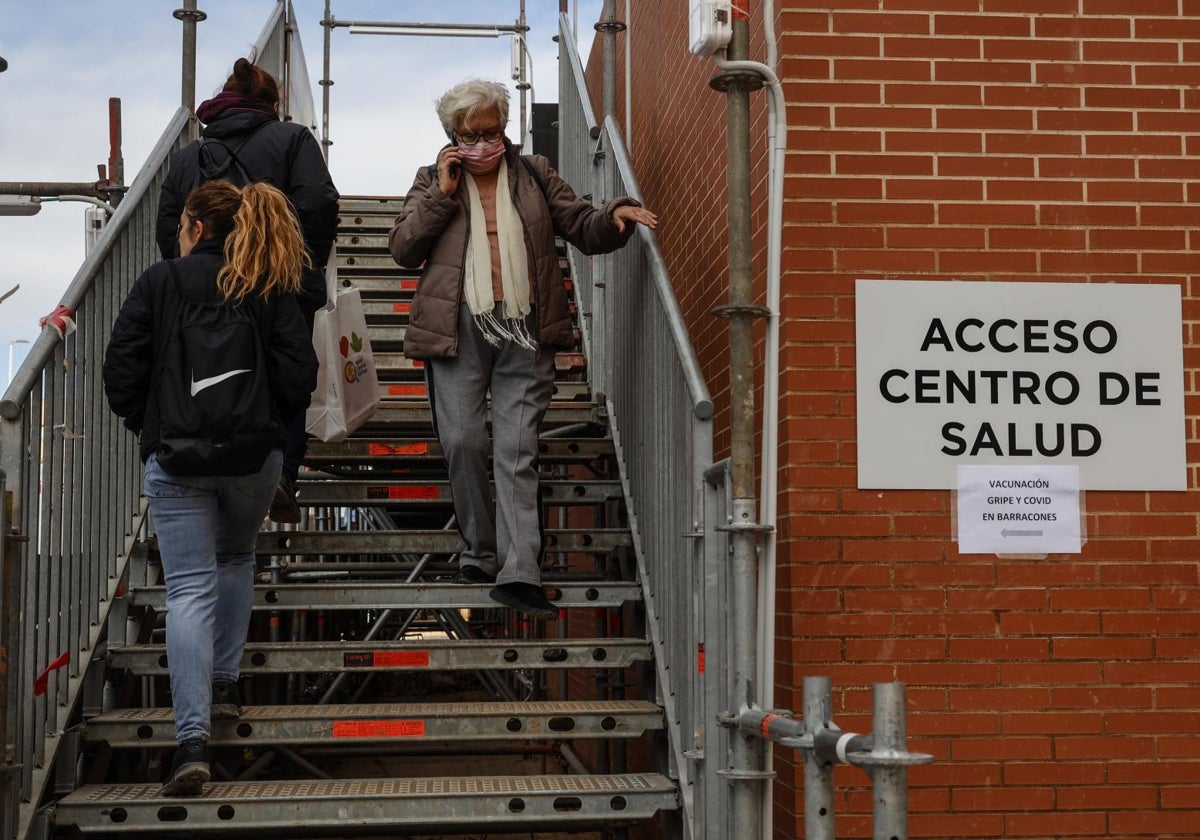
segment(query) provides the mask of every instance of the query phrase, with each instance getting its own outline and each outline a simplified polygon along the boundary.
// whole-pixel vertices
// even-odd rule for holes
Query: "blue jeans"
[[[165,472],[152,454],[146,463],[144,487],[158,540],[167,591],[167,654],[178,741],[209,737],[212,680],[237,680],[253,603],[254,544],[279,480],[282,452],[273,450],[260,472],[246,476],[176,477]]]

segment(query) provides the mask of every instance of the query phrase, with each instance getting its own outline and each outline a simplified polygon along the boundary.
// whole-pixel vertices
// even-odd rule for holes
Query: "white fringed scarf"
[[[484,212],[478,188],[472,176],[464,171],[469,200],[470,224],[467,254],[464,269],[465,299],[476,323],[487,342],[498,347],[505,341],[511,341],[526,349],[535,350],[537,346],[526,325],[526,317],[530,311],[530,283],[523,225],[510,195],[506,160],[501,159],[496,186],[495,203],[503,296],[503,320],[496,317],[492,279],[491,254]]]

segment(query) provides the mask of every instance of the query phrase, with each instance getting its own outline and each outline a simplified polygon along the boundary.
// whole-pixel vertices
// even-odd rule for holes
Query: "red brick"
[[[1055,807],[1055,792],[1050,789],[1010,788],[965,788],[952,791],[952,806],[955,811],[1032,811],[1050,810]]]
[[[1044,589],[1035,589],[1031,588],[1021,589],[1014,588],[981,591],[957,590],[949,592],[947,607],[952,610],[971,609],[1016,610],[1042,608],[1047,606],[1047,594]]]
[[[1133,129],[1133,114],[1126,111],[1102,111],[1085,109],[1039,110],[1036,115],[1038,129],[1042,131],[1074,131],[1097,132],[1127,131]]]
[[[1005,765],[1003,772],[1004,782],[1009,785],[1095,785],[1105,781],[1106,769],[1104,761],[1088,762],[1011,762]]]
[[[1080,56],[1080,42],[1074,39],[1053,40],[1049,39],[1023,40],[1019,39],[984,39],[983,44],[984,57],[988,59],[1003,60],[1019,59],[1032,62],[1040,61],[1067,62],[1077,62]]]
[[[819,34],[810,34],[800,35],[786,34],[781,38],[780,53],[784,55],[826,56],[833,57],[864,56],[879,57],[879,38],[836,34],[827,35]]]
[[[896,632],[903,635],[965,635],[986,633],[994,631],[994,618],[991,613],[942,613],[926,615],[910,615],[900,614],[895,617]]]
[[[1089,685],[1078,688],[1063,685],[1051,692],[1051,704],[1057,709],[1145,708],[1150,706],[1152,698],[1150,689],[1142,688],[1114,688],[1102,685]]]
[[[815,150],[877,152],[882,150],[881,135],[876,131],[825,130],[819,131],[790,129],[788,137],[790,147],[794,149]]]
[[[1183,106],[1181,91],[1169,88],[1148,88],[1140,86],[1111,88],[1097,87],[1086,88],[1084,92],[1084,105],[1088,108],[1112,108],[1136,110],[1151,109],[1177,109]]]
[[[1083,0],[1081,12],[1085,15],[1102,15],[1127,16],[1133,11],[1125,0]],[[1179,10],[1177,0],[1139,0],[1136,10],[1137,16],[1155,16],[1176,17]]]
[[[1066,685],[1079,685],[1091,683],[1098,683],[1102,681],[1102,669],[1098,663],[1065,663],[1060,662],[1044,664],[1020,663],[1006,663],[1001,666],[1002,684],[1011,686],[1032,684],[1057,686]]]
[[[1132,660],[1150,658],[1153,654],[1151,640],[1140,638],[1089,637],[1091,638],[1054,638],[1053,643],[1053,659]]]
[[[1000,109],[994,108],[940,108],[937,113],[937,128],[949,130],[991,130],[1028,131],[1033,129],[1034,116],[1028,109]]]
[[[1056,805],[1063,810],[1094,810],[1152,808],[1158,803],[1158,788],[1147,786],[1138,787],[1128,786],[1067,787],[1056,789]]]
[[[979,154],[982,150],[982,138],[975,134],[938,132],[910,131],[888,131],[885,136],[886,149],[890,153],[917,152],[953,152]]]
[[[1005,712],[1002,716],[1002,728],[1005,735],[1014,734],[1024,735],[1039,734],[1064,735],[1098,734],[1102,731],[1103,717],[1101,713],[1082,713],[1078,711],[1049,713],[1045,712],[1024,713]]]
[[[1195,732],[1200,730],[1200,711],[1171,711],[1167,712],[1139,710],[1134,712],[1108,712],[1105,717],[1105,731],[1115,734],[1161,734],[1166,735],[1183,732]]]
[[[1050,604],[1052,609],[1079,610],[1089,610],[1096,609],[1113,610],[1130,609],[1149,606],[1149,590],[1140,587],[1112,588],[1082,588],[1054,591],[1050,593]]]
[[[871,661],[880,662],[925,661],[943,659],[945,654],[945,642],[938,640],[886,638],[888,639],[848,639],[845,643],[845,661]]]
[[[1158,61],[1172,64],[1180,58],[1180,49],[1177,42],[1162,41],[1084,41],[1084,61],[1121,61],[1127,64],[1143,61]]]
[[[950,743],[953,762],[993,759],[1009,762],[1042,759],[1049,760],[1052,755],[1052,739],[1048,737],[1005,737],[992,738],[972,738],[964,737],[956,738]],[[1006,764],[1005,775],[1009,773],[1009,768],[1022,765]],[[1037,767],[1045,767],[1039,763]]]
[[[966,59],[979,58],[983,55],[981,43],[978,39],[964,38],[939,38],[901,37],[885,35],[883,41],[883,54],[889,58]]]
[[[898,679],[909,685],[926,685],[943,686],[966,685],[987,685],[996,683],[997,666],[986,664],[939,663],[933,664],[911,663],[900,663],[897,668]]]
[[[1109,782],[1113,784],[1145,784],[1149,783],[1186,784],[1200,781],[1200,762],[1195,761],[1195,752],[1184,760],[1174,761],[1111,761],[1108,768]]]
[[[875,636],[887,634],[892,631],[892,617],[887,614],[865,615],[798,615],[793,617],[793,632],[798,636]]]
[[[1160,687],[1155,690],[1155,707],[1162,709],[1195,709],[1200,708],[1200,687],[1173,688],[1167,687]],[[1188,655],[1193,657],[1198,653],[1196,640],[1190,639],[1177,639],[1165,640],[1159,639],[1156,643],[1160,645],[1165,641],[1184,643],[1190,643],[1190,651]],[[1173,654],[1168,658],[1176,658]],[[1200,738],[1200,733],[1196,736]]]
[[[1055,756],[1062,762],[1115,759],[1131,759],[1155,757],[1155,739],[1147,737],[1079,736],[1055,738]]]
[[[1005,613],[1000,618],[1000,628],[1005,635],[1017,634],[1036,635],[1057,635],[1091,633],[1100,633],[1100,618],[1099,614],[1023,613]]]
[[[928,586],[933,585],[956,586],[969,586],[990,585],[994,579],[994,569],[989,565],[956,564],[952,566],[943,565],[909,564],[894,569],[895,582],[897,586]]]
[[[915,81],[931,81],[931,67],[928,61],[881,59],[845,59],[834,61],[834,77],[840,80]]]
[[[1076,85],[1099,84],[1108,85],[1133,84],[1133,70],[1128,64],[1118,63],[1097,63],[1074,61],[1069,63],[1050,63],[1038,64],[1035,71],[1035,81],[1041,84],[1067,84]],[[1086,42],[1080,46],[1087,47]]]
[[[1044,639],[1022,638],[1004,639],[968,638],[950,639],[950,659],[963,660],[1004,661],[1021,660],[1048,660],[1049,648],[1049,641]]]
[[[984,61],[967,61],[957,59],[936,61],[934,65],[934,76],[937,81],[945,83],[968,82],[1027,83],[1032,81],[1031,66],[1027,61],[1004,61],[992,59]]]
[[[1162,807],[1170,809],[1195,809],[1197,804],[1200,800],[1200,785],[1181,786],[1163,787],[1162,792]],[[1153,808],[1156,803],[1152,802],[1145,802],[1133,807]]]
[[[907,821],[911,837],[926,837],[973,838],[987,838],[991,840],[1003,836],[1003,818],[997,814],[966,814],[930,815],[912,814]]]
[[[1041,108],[1078,108],[1082,104],[1079,92],[1076,88],[1065,86],[1056,87],[1039,84],[1032,86],[1015,85],[989,86],[984,88],[984,104],[990,107],[1007,108],[1018,107]]]
[[[1197,813],[1180,813],[1164,812],[1154,809],[1141,812],[1130,812],[1120,811],[1112,813],[1109,817],[1109,827],[1114,833],[1130,835],[1154,835],[1160,837],[1171,835],[1183,837],[1194,836],[1197,829]]]
[[[1065,563],[1057,564],[1042,563],[1018,563],[997,567],[997,583],[1002,586],[1024,586],[1093,583],[1097,582],[1097,574],[1094,565]]]
[[[1180,155],[1182,151],[1181,137],[1175,136],[1155,135],[1140,133],[1110,135],[1088,135],[1085,139],[1085,147],[1087,154],[1101,157],[1127,155],[1131,156],[1152,155],[1167,156]]]
[[[884,88],[884,102],[890,105],[976,106],[982,104],[982,91],[980,87],[972,85],[949,85],[893,83],[885,83]]]
[[[1007,16],[976,14],[966,15],[938,14],[934,16],[934,33],[941,36],[972,35],[990,37],[1028,37],[1031,33],[1031,19],[1023,16]]]
[[[967,177],[1003,177],[1026,178],[1034,177],[1034,161],[1030,158],[1022,157],[987,155],[961,156],[953,155],[941,155],[938,160],[938,175],[958,178]]]
[[[1106,830],[1106,814],[1102,812],[1074,812],[1072,813],[1052,813],[1030,814],[1009,813],[1005,817],[1005,836],[1010,837],[1036,836],[1041,837],[1051,836],[1056,838],[1075,837],[1083,835],[1102,835]]]
[[[1050,705],[1050,690],[1046,688],[954,688],[949,691],[949,708],[957,710],[986,709],[1048,709]]]
[[[1127,663],[1117,662],[1104,665],[1104,680],[1113,683],[1146,684],[1150,683],[1183,684],[1187,685],[1200,683],[1200,662],[1183,662],[1177,663],[1165,662]]]

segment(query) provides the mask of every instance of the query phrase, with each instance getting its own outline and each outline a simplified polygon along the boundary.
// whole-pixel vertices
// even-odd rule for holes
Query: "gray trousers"
[[[484,339],[465,303],[459,305],[457,358],[431,359],[426,364],[426,377],[436,433],[448,465],[454,508],[459,530],[467,546],[459,561],[497,575],[497,582],[540,584],[543,538],[537,458],[539,428],[554,391],[554,351],[543,348],[533,351],[517,347],[511,341],[495,348]],[[492,455],[496,493],[493,501],[488,479],[488,452]],[[492,401],[492,440],[488,435],[486,419],[488,390]]]

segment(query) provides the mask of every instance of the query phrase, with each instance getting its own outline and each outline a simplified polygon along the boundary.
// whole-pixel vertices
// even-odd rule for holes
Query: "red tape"
[[[47,692],[49,678],[51,673],[67,665],[70,661],[70,653],[68,651],[63,653],[47,666],[47,667],[35,681],[34,686],[33,693],[35,697],[43,695]]]
[[[50,326],[56,331],[60,339],[75,331],[76,327],[73,311],[64,305],[59,305],[50,313],[39,320],[39,326],[44,328]]]

